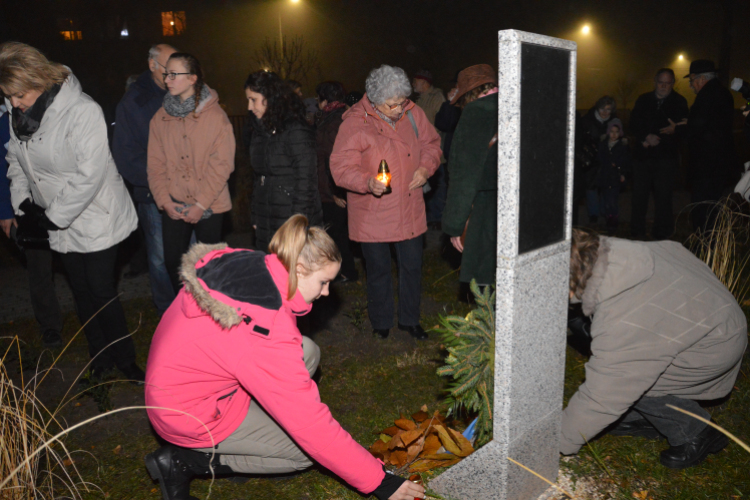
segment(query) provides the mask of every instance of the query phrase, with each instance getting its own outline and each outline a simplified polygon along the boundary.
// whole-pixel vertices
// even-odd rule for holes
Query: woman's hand
[[[346,208],[347,204],[346,200],[338,197],[337,196],[333,196],[333,197],[335,204],[341,208]]]
[[[203,214],[204,210],[197,205],[192,205],[183,212],[183,220],[190,224],[195,224],[200,221]]]
[[[176,220],[180,220],[184,219],[184,215],[177,211],[177,208],[181,206],[180,204],[171,201],[163,204],[163,209],[171,219]]]
[[[17,227],[17,222],[15,218],[10,218],[12,219],[4,219],[0,220],[0,227],[5,234],[6,236],[10,238],[10,230],[12,226]]]
[[[407,500],[422,499],[426,498],[425,491],[423,486],[407,480],[399,488],[394,494],[390,496],[388,500]]]
[[[380,181],[374,177],[368,178],[368,188],[371,193],[378,197],[382,196],[387,187],[386,184]]]
[[[418,167],[414,174],[413,179],[409,185],[409,190],[410,190],[422,187],[428,180],[428,173],[427,169],[423,167]]]
[[[459,236],[455,236],[450,238],[451,243],[454,247],[457,250],[462,253],[464,248],[461,242],[461,237]]]

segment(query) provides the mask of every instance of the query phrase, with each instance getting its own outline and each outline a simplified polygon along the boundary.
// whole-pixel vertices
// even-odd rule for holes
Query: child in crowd
[[[601,215],[605,218],[607,231],[610,236],[615,235],[619,222],[618,200],[620,191],[625,186],[626,178],[630,175],[631,163],[630,151],[627,140],[624,136],[622,123],[619,119],[615,118],[608,123],[606,137],[599,145],[598,157],[600,168],[597,178],[597,186],[600,191],[600,205]]]

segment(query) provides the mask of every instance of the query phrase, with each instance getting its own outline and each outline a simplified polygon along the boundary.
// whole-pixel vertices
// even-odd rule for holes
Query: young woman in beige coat
[[[229,176],[234,169],[235,140],[231,123],[218,102],[218,94],[204,83],[201,65],[194,56],[184,53],[175,53],[169,58],[164,75],[167,91],[163,106],[151,120],[148,150],[148,174],[149,186],[158,207],[162,212],[162,220],[165,264],[174,288],[177,292],[181,285],[178,272],[182,254],[187,251],[193,230],[198,241],[210,244],[220,242],[223,214],[231,210],[231,201],[227,183]]]

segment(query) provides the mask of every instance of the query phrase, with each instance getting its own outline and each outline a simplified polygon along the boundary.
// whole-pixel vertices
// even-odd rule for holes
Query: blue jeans
[[[162,217],[155,203],[138,203],[137,207],[140,223],[145,236],[151,289],[154,303],[160,315],[164,313],[175,298],[175,294],[165,265],[162,226]]]
[[[589,217],[599,217],[599,194],[598,189],[594,188],[592,189],[586,189],[586,204]]]

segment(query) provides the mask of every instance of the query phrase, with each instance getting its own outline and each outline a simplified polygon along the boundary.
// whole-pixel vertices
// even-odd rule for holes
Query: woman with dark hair
[[[273,235],[290,216],[301,213],[307,217],[311,225],[321,225],[324,221],[318,185],[316,143],[313,129],[306,123],[304,104],[285,82],[272,72],[258,71],[249,76],[244,86],[252,121],[253,132],[249,150],[249,154],[254,176],[252,208],[253,226],[256,233],[256,248],[265,251]]]
[[[586,379],[570,400],[563,414],[560,452],[567,455],[578,452],[580,447],[602,432],[655,439],[666,436],[669,447],[661,452],[660,461],[666,468],[680,469],[697,465],[710,454],[720,452],[729,442],[725,436],[705,423],[677,410],[686,410],[707,420],[712,417],[698,402],[724,398],[731,392],[740,369],[747,342],[747,321],[737,301],[706,264],[676,241],[638,242],[600,236],[595,233],[573,229],[571,245],[569,286],[571,303],[581,303],[584,315],[593,317],[591,328],[591,356],[586,365]]]
[[[92,376],[98,379],[116,367],[130,380],[142,383],[145,375],[136,363],[135,349],[117,293],[115,270],[118,244],[137,228],[136,212],[109,150],[106,124],[101,107],[82,91],[81,85],[68,67],[50,61],[37,49],[18,42],[0,44],[0,91],[5,97],[5,105],[11,112],[11,130],[7,156],[11,201],[15,217],[19,217],[18,238],[24,231],[48,242],[49,248],[59,255],[68,276],[78,315],[88,341]],[[50,255],[37,257],[42,277],[51,271]],[[44,338],[45,343],[60,344],[59,335]],[[49,310],[46,315],[53,316],[55,311]]]
[[[234,168],[235,140],[232,127],[226,114],[219,104],[218,94],[203,82],[203,74],[199,61],[193,56],[184,52],[170,55],[164,75],[167,91],[163,106],[151,120],[148,147],[148,172],[149,186],[158,207],[162,212],[162,221],[165,265],[175,291],[181,287],[178,271],[182,256],[187,251],[193,230],[198,241],[204,243],[218,243],[221,238],[223,214],[231,210],[231,202],[227,181]]]
[[[342,259],[341,274],[336,278],[338,282],[357,281],[358,276],[351,250],[347,224],[346,196],[346,190],[335,185],[330,170],[330,157],[339,128],[342,122],[342,116],[346,109],[344,88],[340,83],[328,81],[320,84],[316,87],[317,101],[319,111],[315,118],[318,164],[318,185],[322,203],[324,218],[329,232],[341,251]]]
[[[497,73],[489,65],[479,64],[465,69],[458,74],[456,91],[451,98],[451,104],[463,110],[453,138],[448,166],[451,180],[442,219],[442,230],[451,237],[451,243],[462,255],[460,277],[461,282],[469,283],[474,278],[479,285],[495,284],[496,261],[494,257],[497,238],[497,141],[498,121]]]

